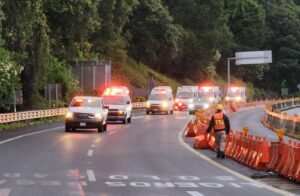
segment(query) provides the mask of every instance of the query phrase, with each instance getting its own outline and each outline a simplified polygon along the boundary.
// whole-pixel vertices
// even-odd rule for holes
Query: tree
[[[177,42],[180,36],[180,32],[179,27],[171,23],[173,20],[165,6],[163,6],[161,0],[141,0],[138,5],[134,11],[126,28],[129,42],[129,54],[131,55],[139,61],[150,65],[159,71],[162,70],[164,65],[172,60],[176,54],[178,49]]]
[[[22,67],[18,65],[13,61],[12,56],[9,51],[3,48],[4,44],[3,40],[1,38],[0,43],[0,87],[1,85],[0,92],[0,98],[5,98],[9,96],[12,92],[14,90],[19,90],[20,88],[20,74],[22,70]]]

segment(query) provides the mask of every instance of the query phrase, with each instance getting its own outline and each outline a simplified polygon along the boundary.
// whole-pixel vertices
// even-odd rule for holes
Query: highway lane
[[[93,130],[70,133],[64,133],[64,128],[60,126],[40,133],[0,143],[0,196],[70,196],[77,195],[96,196],[133,195],[190,195],[194,196],[211,195],[228,195],[232,196],[239,195],[279,195],[279,193],[259,183],[255,183],[242,176],[236,175],[219,167],[213,163],[204,160],[187,149],[178,138],[186,124],[189,117],[187,113],[178,113],[172,116],[160,115],[148,115],[140,114],[132,118],[134,123],[125,125],[119,124],[109,125],[106,133],[99,134]]]
[[[300,116],[300,108],[296,108],[294,109],[293,109],[285,111],[288,115],[292,116],[296,114],[299,116]]]
[[[242,131],[242,130],[244,126],[248,126],[250,130],[249,134],[255,135],[259,135],[265,137],[269,139],[269,141],[278,141],[278,138],[275,132],[267,128],[262,124],[260,120],[261,118],[264,114],[264,108],[262,107],[256,107],[258,108],[249,109],[234,113],[228,115],[231,121],[231,127],[233,130]],[[284,135],[284,140],[286,141],[291,140],[295,141],[299,141],[299,140],[285,136]]]
[[[249,134],[258,135],[266,137],[271,141],[278,141],[278,138],[275,132],[263,126],[264,125],[260,122],[260,118],[264,115],[264,108],[261,107],[257,108],[246,110],[240,112],[229,114],[229,119],[230,117],[232,129],[241,131],[244,126],[247,126],[251,129]],[[289,179],[282,178],[276,175],[276,174],[264,172],[260,172],[258,176],[262,174],[257,180],[261,182],[269,185],[275,187],[291,192],[297,195],[300,195],[300,188],[299,184],[293,182],[288,180]],[[246,175],[253,175],[252,172],[246,169],[242,169],[240,172],[246,173]],[[285,141],[291,140],[299,142],[299,140],[285,136],[284,137]],[[227,162],[226,166],[231,167],[238,168],[235,166],[231,166],[233,165]],[[298,109],[294,109],[290,112],[300,111],[299,107]]]

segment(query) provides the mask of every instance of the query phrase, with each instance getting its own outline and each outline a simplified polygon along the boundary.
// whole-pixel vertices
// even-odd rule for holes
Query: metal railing
[[[65,115],[68,109],[69,108],[58,108],[56,109],[39,110],[20,112],[12,113],[8,113],[0,114],[0,124],[3,123],[17,122],[18,121],[29,120],[43,118],[59,116],[61,116]],[[146,106],[146,102],[135,102],[133,103],[132,104],[134,109],[143,108],[147,107]]]
[[[298,107],[300,107],[300,98],[295,98],[293,99],[283,100],[275,102],[272,103],[266,106],[265,113],[264,117],[261,120],[264,125],[269,128],[275,131],[279,130],[280,129],[284,130],[285,134],[286,135],[297,138],[300,137],[300,119],[297,115],[293,116],[287,115],[287,114],[282,112],[282,111],[287,110]]]

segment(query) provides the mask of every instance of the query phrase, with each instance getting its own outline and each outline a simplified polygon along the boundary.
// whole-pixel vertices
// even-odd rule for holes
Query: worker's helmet
[[[218,110],[223,110],[223,105],[219,104],[218,104],[216,108]]]

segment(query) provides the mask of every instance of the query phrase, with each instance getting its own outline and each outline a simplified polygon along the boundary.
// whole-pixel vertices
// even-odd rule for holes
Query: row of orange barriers
[[[243,132],[239,132],[231,131],[230,135],[227,138],[227,147],[225,152],[226,156],[231,158],[237,161],[254,169],[258,170],[262,169],[266,169],[266,164],[269,163],[270,158],[269,157],[269,148],[268,139],[257,136],[247,135]]]
[[[275,131],[278,129],[282,129],[285,130],[285,135],[299,139],[300,139],[300,119],[297,115],[291,116],[290,116],[283,112],[280,111],[284,110],[291,109],[291,108],[300,107],[300,100],[299,98],[295,98],[293,99],[283,100],[267,105],[266,109],[265,110],[265,114],[261,119],[261,121],[266,127]]]
[[[297,182],[300,182],[300,143],[290,141],[286,143],[281,139],[277,142],[273,142],[269,143],[268,139],[258,136],[248,135],[246,131],[240,132],[231,130],[230,134],[227,137],[227,143],[225,152],[226,156],[244,165],[257,170],[265,170],[272,171]],[[199,113],[195,121],[190,121],[188,124],[185,136],[194,138],[194,148],[199,149],[209,149],[215,150],[215,142],[214,133],[206,134],[206,130],[208,125],[208,120],[209,120],[204,112]]]

